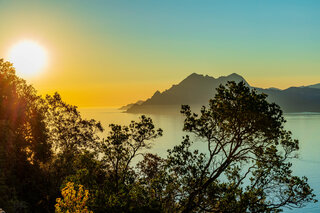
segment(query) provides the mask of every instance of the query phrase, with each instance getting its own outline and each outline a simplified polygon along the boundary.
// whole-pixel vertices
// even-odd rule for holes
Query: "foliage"
[[[86,205],[90,197],[89,191],[84,189],[85,188],[81,185],[76,186],[78,189],[76,190],[73,182],[68,182],[65,187],[61,190],[62,198],[58,198],[56,199],[55,212],[58,213],[74,213],[92,213],[92,211],[89,211],[87,206]]]
[[[59,188],[67,176],[76,174],[78,172],[74,165],[76,157],[89,150],[96,150],[100,141],[97,134],[103,130],[100,123],[93,120],[82,119],[76,107],[66,104],[57,93],[52,96],[47,96],[43,98],[37,95],[35,89],[20,78],[15,75],[15,71],[11,63],[0,60],[0,173],[0,196],[1,194],[0,205],[8,212],[52,212],[55,199],[59,193]]]
[[[56,152],[60,153],[69,154],[76,154],[83,150],[92,149],[96,149],[99,142],[99,136],[96,134],[103,131],[103,129],[100,122],[95,121],[94,119],[88,120],[82,118],[76,106],[69,105],[63,101],[58,93],[55,93],[53,96],[47,95],[45,99],[46,118],[46,122],[47,126],[50,130],[50,137],[49,139],[54,148]]]
[[[0,206],[4,207],[10,205],[8,212],[24,212],[31,208],[43,208],[45,193],[46,193],[44,176],[42,168],[51,158],[51,145],[48,141],[48,132],[45,125],[44,118],[44,112],[41,106],[41,98],[37,95],[33,87],[26,84],[26,82],[15,75],[15,71],[11,64],[0,58],[0,153],[0,176],[2,184],[6,187],[0,187],[6,195],[0,199]]]
[[[107,138],[105,139],[102,147],[103,151],[103,157],[102,161],[106,169],[106,180],[104,185],[105,191],[103,192],[106,206],[109,210],[115,211],[118,209],[124,211],[128,211],[134,207],[137,193],[135,190],[139,191],[139,184],[137,184],[137,175],[131,164],[134,159],[139,155],[141,155],[144,150],[150,148],[150,141],[162,135],[162,130],[158,129],[156,130],[151,119],[141,115],[139,122],[132,121],[128,126],[123,126],[112,124],[110,126],[111,130]]]
[[[151,119],[142,115],[139,122],[132,121],[129,126],[123,126],[112,124],[110,126],[111,130],[103,145],[104,157],[103,161],[105,164],[112,180],[116,183],[116,189],[118,186],[118,184],[125,182],[127,177],[131,172],[130,164],[135,157],[140,154],[142,150],[150,148],[150,143],[146,142],[158,137],[162,135],[162,129],[155,130]]]
[[[93,119],[89,120],[82,118],[80,113],[75,106],[70,105],[64,102],[59,94],[57,92],[52,96],[47,95],[45,99],[43,99],[43,107],[45,110],[45,116],[46,126],[49,131],[48,143],[52,144],[52,152],[54,153],[54,157],[48,166],[48,174],[52,185],[50,193],[50,199],[52,203],[59,193],[59,188],[63,183],[67,177],[76,175],[80,170],[87,169],[79,165],[79,160],[88,157],[89,161],[97,156],[93,153],[89,153],[98,150],[99,145],[101,142],[98,134],[103,131],[101,124]]]
[[[283,126],[285,121],[278,105],[266,102],[266,95],[257,93],[249,88],[242,82],[238,84],[230,81],[226,86],[220,86],[214,99],[210,100],[208,108],[203,106],[199,115],[192,113],[189,106],[183,106],[181,111],[186,117],[184,124],[184,130],[193,133],[197,138],[197,143],[204,143],[207,147],[207,153],[202,153],[192,148],[193,141],[187,136],[181,144],[169,151],[170,174],[178,176],[176,183],[181,189],[178,202],[180,207],[178,211],[187,212],[197,211],[226,212],[232,211],[243,212],[279,212],[281,207],[301,207],[307,202],[315,201],[310,187],[305,177],[300,178],[292,174],[290,159],[297,157],[295,152],[299,149],[298,141],[291,138],[291,132],[285,130]]]
[[[157,155],[149,153],[144,154],[144,159],[137,164],[137,172],[139,176],[139,183],[141,191],[137,200],[137,205],[143,206],[144,205],[148,206],[153,209],[154,212],[173,212],[177,207],[176,202],[177,198],[176,196],[179,191],[179,187],[174,183],[178,177],[169,175],[167,171],[168,167],[168,163],[167,159],[162,158]]]
[[[215,97],[209,101],[209,106],[202,108],[199,115],[192,112],[189,106],[182,106],[182,112],[185,116],[184,130],[193,134],[185,136],[181,144],[168,151],[167,159],[147,152],[151,145],[151,141],[162,135],[162,129],[156,129],[151,119],[144,116],[126,126],[111,124],[109,134],[105,139],[99,138],[103,129],[100,123],[94,120],[83,119],[77,108],[64,102],[58,93],[44,98],[37,95],[35,89],[17,76],[11,64],[0,59],[0,206],[7,212],[89,212],[88,208],[97,213],[102,212],[279,212],[284,207],[300,208],[309,202],[316,201],[305,176],[301,178],[293,175],[291,159],[295,158],[299,147],[299,141],[292,139],[291,132],[284,130],[284,120],[281,109],[275,103],[267,103],[265,94],[259,94],[242,83],[229,82],[226,86],[220,86]],[[193,143],[202,143],[207,151],[201,152],[193,147]],[[60,187],[63,186],[62,197],[56,200],[60,195]]]

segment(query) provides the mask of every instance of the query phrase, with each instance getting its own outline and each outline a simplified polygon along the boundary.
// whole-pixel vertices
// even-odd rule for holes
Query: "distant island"
[[[241,76],[235,73],[217,78],[206,75],[206,76],[200,74],[194,73],[187,77],[178,84],[162,92],[156,91],[153,96],[145,101],[139,101],[133,104],[129,104],[120,108],[119,109],[129,113],[151,113],[174,112],[179,112],[180,108],[182,104],[187,104],[197,108],[203,105],[207,105],[209,99],[212,99],[216,93],[216,89],[220,84],[225,85],[228,81],[243,82],[250,87],[257,90],[258,92],[268,94],[268,102],[273,102],[279,105],[284,112],[320,112],[320,84],[297,87],[290,87],[283,90],[276,88],[272,88],[264,89],[250,86],[246,80]]]

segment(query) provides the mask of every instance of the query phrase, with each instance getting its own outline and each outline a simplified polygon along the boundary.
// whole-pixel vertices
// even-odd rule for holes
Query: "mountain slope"
[[[257,91],[263,93],[267,94],[268,96],[267,100],[270,102],[273,102],[279,105],[284,112],[320,112],[320,91],[319,89],[304,87],[306,88],[296,87],[290,87],[290,88],[283,90],[277,90],[263,89],[257,88]]]
[[[128,104],[117,109],[120,110],[127,110],[133,106],[134,105],[140,105],[145,101],[140,100],[135,103]]]
[[[186,78],[177,85],[174,85],[169,89],[161,93],[158,91],[149,99],[142,105],[174,105],[176,104],[181,105],[181,103],[189,104],[202,103],[206,99],[212,96],[215,92],[215,88],[219,86],[220,84],[224,84],[228,81],[232,80],[237,82],[246,81],[242,77],[236,74],[232,74],[226,77],[221,77],[217,79],[209,76],[205,76],[194,73]],[[202,92],[206,90],[208,92]]]
[[[160,108],[169,108],[173,106],[181,106],[181,104],[198,105],[202,105],[205,103],[204,100],[208,101],[209,99],[213,97],[216,91],[215,89],[221,84],[225,84],[229,81],[233,81],[237,82],[244,81],[248,86],[248,84],[243,77],[235,73],[227,76],[220,77],[216,79],[209,76],[205,76],[194,73],[186,78],[178,84],[173,86],[167,90],[163,92],[156,91],[153,96],[140,105],[139,106],[135,105],[128,109],[127,112],[135,113],[146,112],[152,112],[157,110]]]
[[[317,84],[306,86],[304,87],[309,88],[320,89],[320,83],[318,84]]]
[[[140,105],[134,105],[128,108],[127,112],[132,113],[160,113],[170,111],[179,112],[181,104],[187,104],[196,107],[203,105],[207,105],[209,99],[213,98],[216,92],[216,88],[221,84],[225,85],[227,81],[244,82],[249,86],[250,86],[243,77],[235,73],[230,75],[217,78],[214,78],[209,76],[205,76],[193,73],[178,84],[162,92],[157,91],[153,96]],[[258,92],[267,94],[269,102],[275,102],[281,107],[284,112],[320,112],[320,89],[317,89],[316,84],[308,87],[293,87],[283,90],[272,88],[267,89],[255,88]]]

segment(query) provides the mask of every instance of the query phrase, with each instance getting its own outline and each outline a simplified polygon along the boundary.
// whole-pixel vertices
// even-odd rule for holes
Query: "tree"
[[[123,126],[112,124],[110,125],[111,129],[108,136],[104,142],[102,147],[103,151],[103,158],[102,160],[106,169],[107,174],[104,194],[106,201],[106,206],[108,206],[110,211],[128,211],[133,208],[140,208],[135,206],[136,202],[134,202],[137,196],[136,192],[140,186],[137,182],[137,175],[131,164],[132,164],[133,159],[142,154],[143,151],[151,147],[150,141],[162,135],[162,129],[156,129],[151,119],[145,116],[141,116],[139,122],[133,121],[127,126]]]
[[[291,132],[284,129],[285,120],[278,105],[266,102],[266,94],[259,94],[253,89],[249,88],[243,83],[228,82],[226,86],[220,86],[213,100],[209,100],[209,107],[202,107],[199,115],[192,112],[189,106],[183,105],[181,111],[186,117],[184,123],[184,130],[193,133],[197,139],[197,143],[203,143],[208,148],[205,154],[191,147],[194,141],[187,135],[181,144],[169,150],[168,161],[169,166],[168,175],[177,177],[175,184],[181,189],[177,199],[178,207],[177,211],[186,212],[202,211],[206,212],[280,212],[282,207],[301,207],[308,202],[315,202],[313,194],[306,177],[299,178],[293,175],[290,160],[297,157],[296,155],[299,145],[297,140],[292,139]]]
[[[57,202],[55,206],[55,212],[58,213],[70,213],[74,212],[81,213],[94,213],[88,209],[87,203],[90,198],[90,194],[88,190],[85,190],[83,186],[81,185],[77,185],[75,189],[75,187],[73,182],[68,182],[65,187],[61,190],[62,198],[57,198],[56,200]]]
[[[72,164],[73,166],[73,171],[70,175],[65,177],[62,185],[66,185],[66,183],[71,182],[77,185],[82,185],[90,191],[91,197],[87,204],[90,209],[95,212],[104,212],[105,207],[105,200],[103,200],[105,194],[104,191],[104,185],[106,181],[107,174],[104,166],[102,162],[97,157],[93,152],[86,151],[86,152],[76,155]]]
[[[0,187],[0,194],[6,194],[0,200],[0,206],[5,207],[7,212],[23,212],[29,209],[38,209],[39,213],[44,209],[45,186],[46,181],[43,175],[43,167],[51,158],[52,154],[51,149],[51,145],[48,141],[48,132],[44,120],[44,112],[41,106],[41,99],[36,93],[35,89],[20,78],[15,75],[15,71],[11,63],[5,61],[0,58],[0,173],[0,185],[5,185],[5,187]]]
[[[128,126],[110,125],[111,130],[107,138],[102,140],[98,135],[104,130],[99,122],[82,118],[77,108],[64,102],[58,93],[44,98],[38,96],[34,88],[15,75],[15,71],[11,64],[0,59],[0,205],[7,212],[52,212],[54,208],[55,198],[60,196],[60,187],[67,183],[67,187],[62,191],[63,199],[57,200],[56,211],[81,211],[88,212],[89,208],[97,212],[237,212],[279,212],[282,207],[302,207],[305,203],[316,201],[305,177],[300,178],[293,175],[290,160],[295,157],[299,147],[299,141],[292,139],[291,132],[284,130],[285,121],[278,105],[267,103],[265,94],[260,94],[241,83],[228,82],[227,87],[220,86],[214,99],[209,101],[209,106],[202,108],[199,115],[192,112],[189,106],[182,106],[182,112],[186,117],[183,129],[194,134],[196,141],[187,135],[180,145],[170,150],[167,159],[145,152],[151,145],[150,141],[162,135],[162,129],[156,129],[150,117],[142,116],[139,121],[132,121]],[[195,143],[204,143],[208,150],[203,153],[191,147]],[[134,167],[139,155],[144,158]],[[90,190],[91,196],[84,188]]]
[[[47,95],[43,102],[43,107],[45,110],[45,120],[46,126],[49,130],[48,136],[48,140],[52,146],[55,156],[51,164],[52,168],[50,169],[56,173],[54,176],[57,181],[61,184],[65,177],[75,173],[74,166],[73,164],[77,156],[78,156],[88,151],[97,151],[101,142],[98,133],[104,132],[100,122],[98,122],[93,119],[88,120],[81,117],[81,115],[76,106],[70,105],[64,102],[59,94],[55,93],[53,96]]]
[[[145,153],[142,161],[138,162],[137,166],[137,170],[140,193],[139,194],[139,199],[137,199],[137,205],[142,206],[148,206],[148,212],[162,212],[173,212],[174,209],[176,209],[176,196],[178,193],[179,188],[175,182],[177,178],[176,176],[172,176],[167,173],[167,169],[168,163],[166,159],[162,158],[157,155],[149,153]]]
[[[46,112],[46,124],[50,131],[49,139],[54,148],[56,153],[65,154],[77,154],[89,149],[93,150],[97,150],[100,139],[97,133],[104,132],[100,122],[98,122],[93,119],[88,120],[81,117],[80,113],[75,106],[70,105],[64,102],[59,94],[55,92],[54,96],[46,95],[44,107]]]
[[[6,212],[23,212],[27,211],[38,212],[52,212],[55,199],[59,193],[59,188],[67,176],[75,175],[82,169],[88,169],[76,166],[78,157],[83,155],[89,158],[93,158],[91,154],[85,152],[96,150],[100,141],[98,135],[103,130],[100,123],[92,119],[90,120],[83,119],[76,107],[68,104],[63,101],[57,92],[52,96],[47,95],[45,98],[38,96],[36,90],[22,79],[15,75],[15,70],[11,63],[5,61],[0,58],[0,196],[0,206],[5,207]]]

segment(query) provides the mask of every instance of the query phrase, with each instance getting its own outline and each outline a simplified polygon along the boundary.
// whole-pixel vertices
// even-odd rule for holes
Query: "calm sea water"
[[[293,137],[300,141],[299,159],[293,161],[293,166],[294,174],[298,176],[304,176],[308,177],[310,186],[314,189],[314,192],[320,201],[320,127],[320,114],[312,113],[298,113],[296,114],[286,114],[285,117],[287,121],[286,126],[288,130],[292,131]],[[153,141],[153,145],[149,152],[156,153],[164,158],[167,154],[167,150],[179,144],[182,140],[182,136],[186,134],[186,133],[182,131],[184,116],[177,114],[170,114],[168,115],[149,115],[153,120],[156,127],[162,128],[164,132],[163,136]],[[107,135],[108,125],[112,123],[124,125],[129,124],[131,120],[138,120],[139,115],[133,114],[123,113],[116,109],[106,108],[93,108],[89,109],[80,109],[83,117],[88,118],[92,118],[100,121],[106,130],[103,135]],[[301,209],[285,209],[284,212],[291,213],[303,212],[312,213],[320,212],[320,202],[315,204],[309,204],[305,207]],[[196,147],[201,150],[203,147]]]

